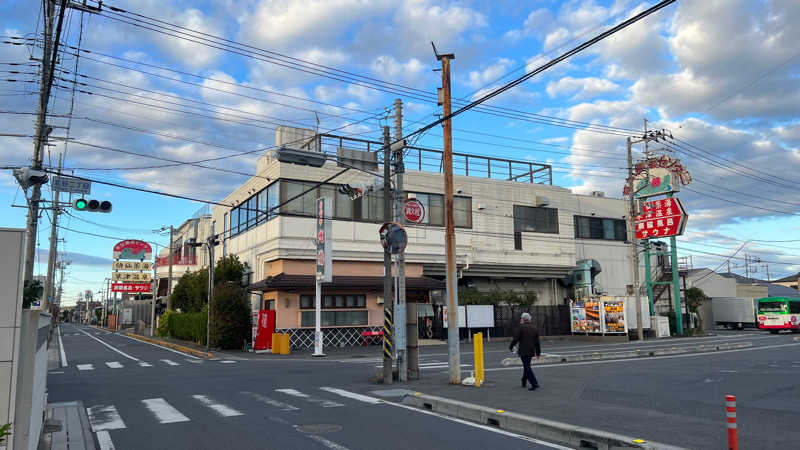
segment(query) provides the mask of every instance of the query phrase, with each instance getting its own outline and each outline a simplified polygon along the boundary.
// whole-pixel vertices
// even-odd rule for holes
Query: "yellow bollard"
[[[282,336],[282,340],[281,353],[282,355],[286,355],[290,354],[290,334],[288,333],[283,333]]]
[[[280,333],[273,333],[271,337],[272,337],[271,353],[278,354],[280,353]]]
[[[484,366],[483,336],[482,332],[473,334],[474,355],[475,383],[475,387],[480,387],[483,383],[485,379]]]

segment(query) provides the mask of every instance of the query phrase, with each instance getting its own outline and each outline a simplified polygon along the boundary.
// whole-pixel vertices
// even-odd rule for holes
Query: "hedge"
[[[182,340],[195,342],[204,346],[206,342],[207,330],[207,310],[205,307],[202,312],[194,313],[177,313],[173,311],[168,311],[159,319],[158,333],[160,336],[171,337]]]

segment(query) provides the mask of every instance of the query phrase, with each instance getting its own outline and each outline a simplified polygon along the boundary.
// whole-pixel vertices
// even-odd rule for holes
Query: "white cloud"
[[[560,27],[555,30],[547,34],[544,41],[543,50],[548,51],[562,44],[568,40],[570,36],[570,32],[566,28]]]
[[[483,68],[482,70],[475,70],[469,72],[467,85],[475,89],[483,87],[487,84],[491,83],[507,73],[514,65],[514,61],[507,58],[499,58],[492,64]]]
[[[401,81],[413,84],[422,74],[427,67],[419,60],[415,58],[411,58],[405,62],[401,62],[397,60],[392,56],[388,55],[380,55],[374,60],[370,66],[372,71],[382,79],[392,81]]]

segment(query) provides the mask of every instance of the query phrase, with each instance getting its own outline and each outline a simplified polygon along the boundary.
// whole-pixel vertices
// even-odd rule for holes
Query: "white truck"
[[[733,297],[716,297],[712,299],[712,308],[713,320],[717,326],[724,326],[730,329],[742,329],[746,327],[758,327],[757,312],[757,304],[755,298]]]

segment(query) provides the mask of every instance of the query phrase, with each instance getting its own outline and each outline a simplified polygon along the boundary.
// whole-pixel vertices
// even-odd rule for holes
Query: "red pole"
[[[733,395],[726,395],[726,414],[727,420],[728,442],[728,450],[738,450],[738,434],[736,412],[736,397]]]

